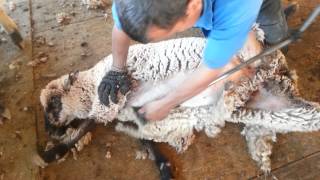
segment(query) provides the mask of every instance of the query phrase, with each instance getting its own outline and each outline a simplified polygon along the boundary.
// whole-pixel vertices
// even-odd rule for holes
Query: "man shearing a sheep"
[[[126,94],[130,88],[130,79],[126,69],[126,63],[129,45],[131,39],[139,42],[145,43],[163,40],[179,32],[181,32],[193,27],[200,28],[207,39],[207,43],[204,50],[203,61],[197,70],[191,73],[184,83],[161,99],[146,104],[138,111],[144,115],[146,119],[151,121],[160,120],[166,117],[172,108],[191,98],[207,88],[207,86],[225,71],[225,67],[230,66],[230,60],[244,44],[252,27],[255,22],[259,23],[265,34],[265,43],[268,45],[276,44],[288,36],[288,29],[285,14],[282,9],[280,0],[189,0],[115,0],[113,4],[112,11],[115,24],[112,33],[112,51],[113,59],[112,70],[105,75],[98,89],[99,99],[104,105],[108,106],[110,100],[117,104],[117,93]]]

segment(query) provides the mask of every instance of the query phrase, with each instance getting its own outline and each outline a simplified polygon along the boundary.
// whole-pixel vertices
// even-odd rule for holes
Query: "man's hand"
[[[124,96],[130,89],[131,83],[130,78],[125,70],[129,45],[130,45],[130,39],[120,28],[119,30],[115,25],[112,32],[112,53],[113,59],[112,68],[103,78],[98,88],[98,93],[100,102],[108,107],[109,103],[109,96],[112,102],[117,103],[118,101],[117,95],[119,90]]]
[[[119,90],[121,94],[125,95],[130,89],[131,83],[130,78],[127,73],[128,72],[119,72],[110,70],[105,76],[104,76],[98,88],[98,93],[100,102],[105,105],[108,106],[110,102],[109,101],[109,95],[112,102],[117,103],[118,101],[118,92]]]
[[[143,114],[146,119],[150,121],[156,121],[161,120],[168,116],[168,115],[170,111],[173,107],[169,105],[166,102],[168,101],[164,98],[162,99],[153,101],[143,106],[139,111],[140,114]]]

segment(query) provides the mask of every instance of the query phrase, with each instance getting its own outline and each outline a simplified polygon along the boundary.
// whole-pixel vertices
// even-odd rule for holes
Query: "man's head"
[[[178,32],[181,32],[193,26],[199,17],[202,11],[202,0],[115,0],[116,9],[121,25],[123,31],[134,40],[145,43],[151,41],[155,41],[163,39],[168,37]]]

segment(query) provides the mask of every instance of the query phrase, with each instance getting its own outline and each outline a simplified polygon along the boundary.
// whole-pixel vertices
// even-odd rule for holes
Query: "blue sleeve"
[[[247,38],[248,34],[258,15],[262,1],[263,0],[227,0],[229,1],[221,0],[216,0],[213,9],[214,14],[213,17],[213,29],[209,33],[207,37],[207,43],[204,52],[204,63],[210,68],[220,68],[226,65],[235,53],[241,49],[245,42]]]
[[[114,23],[118,29],[121,29],[121,24],[116,10],[115,3],[113,3],[112,6],[112,14],[114,22]]]

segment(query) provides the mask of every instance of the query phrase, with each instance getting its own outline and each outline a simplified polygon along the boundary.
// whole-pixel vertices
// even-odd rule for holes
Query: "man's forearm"
[[[113,28],[112,37],[112,49],[113,61],[113,65],[112,65],[115,70],[125,70],[126,66],[128,51],[128,50],[130,43],[130,39],[123,31],[118,29],[115,25]]]
[[[182,82],[180,86],[166,96],[165,96],[164,100],[166,105],[172,108],[182,103],[203,91],[204,90],[208,87],[208,85],[221,75],[222,73],[227,71],[235,67],[239,63],[237,59],[232,59],[229,64],[228,63],[225,67],[218,69],[210,69],[205,66],[206,65],[201,65],[196,71],[187,76],[188,79],[186,79]],[[225,80],[219,82],[215,84],[210,88],[218,88],[222,85],[223,85],[226,80],[235,82],[239,80],[241,76],[250,76],[251,72],[250,73],[250,69],[245,68],[231,75]]]
[[[198,94],[207,88],[210,83],[220,75],[221,71],[222,70],[211,70],[203,66],[199,68],[199,69],[187,76],[188,79],[185,79],[181,85],[176,89],[165,97],[166,104],[170,107],[174,108],[176,106],[180,104],[194,96]]]

